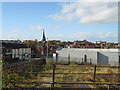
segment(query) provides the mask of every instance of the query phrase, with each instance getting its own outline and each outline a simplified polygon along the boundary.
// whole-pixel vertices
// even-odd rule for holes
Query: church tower
[[[47,55],[47,49],[46,42],[47,44],[46,39],[44,29],[43,29],[42,42],[43,43],[42,48],[42,55],[45,56]]]
[[[46,39],[45,34],[43,29],[43,33],[42,42],[45,43],[46,41]]]

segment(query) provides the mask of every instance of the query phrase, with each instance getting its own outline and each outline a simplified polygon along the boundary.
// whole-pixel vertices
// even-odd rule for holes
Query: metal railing
[[[120,79],[119,75],[120,77],[120,72],[119,71],[120,67],[116,66],[101,66],[93,65],[89,66],[85,65],[74,66],[60,65],[62,67],[63,66],[70,67],[74,67],[81,68],[82,66],[82,68],[86,67],[90,68],[91,66],[93,68],[93,72],[91,73],[92,72],[88,73],[82,73],[84,72],[76,73],[58,73],[55,71],[62,68],[58,68],[59,65],[57,65],[53,64],[51,69],[52,71],[53,72],[49,73],[44,72],[46,73],[43,72],[39,72],[39,74],[47,75],[48,74],[53,75],[51,76],[52,80],[53,81],[50,81],[46,82],[48,81],[40,82],[21,82],[23,81],[19,82],[10,82],[15,85],[15,84],[19,83],[23,83],[21,84],[25,83],[30,84],[31,83],[35,83],[36,84],[35,87],[40,85],[41,84],[50,84],[52,88],[53,87],[54,89],[56,83],[57,84],[69,84],[69,85],[73,84],[88,85],[108,85],[108,87],[109,89],[111,85],[115,85],[119,86],[120,84],[119,79]],[[93,79],[92,82],[88,83],[80,82],[60,82],[54,81],[57,79],[54,77],[57,77],[55,76],[59,74],[62,74],[67,75],[72,74],[76,75],[77,74],[81,75],[86,74],[84,75],[88,74],[88,75],[92,74],[93,75]],[[116,83],[110,82],[104,82],[106,83],[98,82],[96,80],[96,76],[100,74],[101,75],[108,75],[108,76],[112,75],[116,75],[118,77],[118,81]],[[113,68],[117,68],[118,69],[118,73],[116,74],[106,73],[108,74],[104,73],[97,73],[97,68],[105,68],[106,67]],[[45,67],[45,65],[40,65],[42,66],[36,65],[35,66],[41,67]],[[28,73],[37,73],[35,72],[25,72]]]

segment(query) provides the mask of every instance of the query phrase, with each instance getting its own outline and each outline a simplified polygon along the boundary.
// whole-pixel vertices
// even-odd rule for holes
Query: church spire
[[[43,34],[42,41],[45,42],[46,40],[45,33],[44,32],[44,28],[43,30]]]

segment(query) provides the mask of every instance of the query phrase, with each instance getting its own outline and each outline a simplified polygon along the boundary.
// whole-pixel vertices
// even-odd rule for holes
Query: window
[[[11,52],[11,49],[7,49],[7,52]]]

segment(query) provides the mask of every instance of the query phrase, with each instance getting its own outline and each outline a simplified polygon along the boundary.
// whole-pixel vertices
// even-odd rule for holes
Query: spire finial
[[[44,32],[44,28],[43,30],[43,36],[42,41],[45,42],[46,40],[45,33]]]

